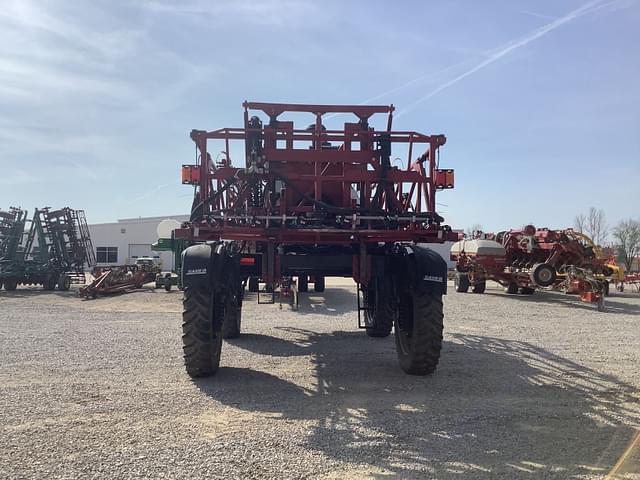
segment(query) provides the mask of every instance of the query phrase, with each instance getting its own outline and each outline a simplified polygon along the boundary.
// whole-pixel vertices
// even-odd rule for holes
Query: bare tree
[[[586,215],[583,213],[577,214],[574,220],[574,226],[579,233],[584,233],[586,224]]]
[[[609,231],[604,211],[601,209],[596,209],[595,207],[591,207],[586,215],[583,212],[577,215],[574,220],[574,225],[579,232],[588,235],[596,245],[602,245],[608,237]]]
[[[608,227],[605,214],[602,209],[596,209],[595,207],[591,207],[588,212],[587,219],[586,231],[596,245],[602,245],[608,236]]]
[[[613,231],[613,235],[616,239],[618,243],[617,248],[619,262],[620,261],[625,264],[627,270],[631,270],[633,261],[640,253],[640,222],[631,219],[619,222]]]
[[[477,223],[467,228],[465,232],[465,236],[468,238],[472,238],[474,237],[476,232],[481,232],[483,231],[483,227],[481,224]]]

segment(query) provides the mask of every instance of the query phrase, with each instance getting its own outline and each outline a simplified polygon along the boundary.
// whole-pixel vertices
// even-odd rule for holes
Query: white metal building
[[[114,265],[133,264],[138,257],[153,257],[157,259],[164,271],[174,270],[174,261],[173,252],[155,252],[151,250],[151,245],[158,240],[157,228],[160,222],[167,219],[171,219],[181,223],[189,219],[189,215],[177,215],[173,216],[121,219],[116,222],[89,225],[90,234],[96,255],[97,265]]]

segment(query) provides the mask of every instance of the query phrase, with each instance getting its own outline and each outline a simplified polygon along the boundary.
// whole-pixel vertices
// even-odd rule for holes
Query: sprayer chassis
[[[442,331],[441,297],[446,291],[446,263],[435,253],[416,244],[454,240],[456,236],[435,211],[435,194],[438,189],[453,188],[453,170],[438,169],[438,149],[447,141],[443,135],[426,135],[409,131],[391,131],[393,106],[288,105],[244,102],[244,128],[228,128],[211,131],[192,130],[191,137],[196,144],[197,164],[182,166],[182,183],[193,185],[195,192],[191,220],[174,232],[175,238],[201,243],[185,250],[182,279],[185,290],[185,307],[195,311],[207,301],[213,314],[212,336],[239,336],[241,303],[247,279],[261,279],[270,293],[279,288],[286,295],[306,290],[308,280],[316,280],[316,291],[324,290],[324,277],[352,277],[358,286],[358,314],[364,312],[364,322],[358,321],[370,336],[388,336],[394,324],[401,366],[407,373],[429,374],[438,362]],[[197,346],[193,314],[184,318],[186,336],[185,359],[189,373],[195,376],[215,373],[220,355],[200,355],[210,347]],[[354,114],[358,122],[345,123],[342,130],[326,130],[321,119],[325,115]],[[311,114],[316,121],[306,129],[295,129],[293,122],[277,119],[282,113]],[[241,168],[232,166],[230,155],[233,140],[244,143],[245,166]],[[408,157],[404,166],[392,165],[392,145],[405,144]],[[378,132],[368,125],[373,114],[387,114],[386,130]],[[257,117],[248,115],[254,109],[269,117],[266,125]],[[220,151],[223,159],[213,161],[210,152]],[[414,159],[414,147],[427,148]],[[217,141],[221,148],[207,146]]]

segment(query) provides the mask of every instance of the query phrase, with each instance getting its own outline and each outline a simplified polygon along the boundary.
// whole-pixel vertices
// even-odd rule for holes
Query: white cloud
[[[187,0],[179,2],[170,2],[158,0],[144,0],[140,4],[148,10],[159,13],[185,15],[190,17],[194,20],[219,24],[227,22],[230,17],[242,23],[279,26],[289,24],[293,19],[304,18],[309,23],[323,14],[317,3],[301,0],[273,0],[251,1],[221,0],[216,1],[200,0]]]

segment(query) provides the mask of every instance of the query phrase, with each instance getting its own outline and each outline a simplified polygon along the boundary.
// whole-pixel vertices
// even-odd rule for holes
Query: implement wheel
[[[534,284],[539,286],[546,287],[553,285],[555,282],[557,277],[555,268],[548,264],[544,263],[540,263],[533,266],[530,275],[531,280]]]
[[[221,330],[223,321],[224,307],[221,303],[217,302],[214,292],[202,287],[188,287],[184,289],[182,335],[184,359],[187,372],[191,377],[203,377],[215,374],[219,367],[222,342],[222,334]]]
[[[259,279],[256,277],[250,277],[248,281],[248,290],[253,293],[258,292],[259,288]]]
[[[58,290],[63,291],[67,291],[70,289],[71,283],[71,277],[65,273],[61,273],[59,277],[57,282],[58,284]]]
[[[388,277],[373,277],[363,293],[363,298],[366,309],[364,318],[367,335],[371,337],[386,337],[390,335],[397,312],[395,304],[393,300],[393,286]]]
[[[517,294],[519,289],[518,284],[514,282],[510,282],[506,288],[505,286],[505,292],[508,294]]]
[[[325,277],[322,277],[318,276],[316,277],[315,278],[314,287],[314,291],[320,293],[324,292],[325,290]]]
[[[468,274],[460,272],[456,272],[454,279],[455,291],[461,293],[465,293],[468,291],[470,284]]]
[[[481,294],[485,292],[486,288],[486,281],[483,280],[474,284],[472,288],[472,292],[477,294]]]
[[[54,275],[49,275],[45,280],[43,283],[43,289],[48,291],[52,291],[56,288],[57,280],[58,280],[56,276]]]
[[[427,292],[418,294],[412,290],[401,292],[398,315],[395,324],[395,336],[397,353],[401,369],[405,372],[412,375],[426,375],[431,373],[435,370],[439,360],[443,336],[443,310],[442,295],[438,293]]]

